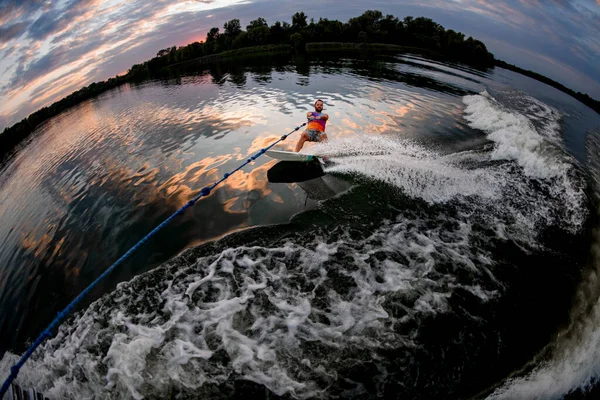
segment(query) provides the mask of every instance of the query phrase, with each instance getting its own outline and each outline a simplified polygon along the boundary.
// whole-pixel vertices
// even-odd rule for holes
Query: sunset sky
[[[0,0],[0,130],[17,122],[39,108],[51,104],[83,86],[124,73],[133,65],[154,57],[160,49],[174,45],[180,46],[204,39],[207,31],[215,25],[222,30],[223,23],[237,17],[244,27],[253,19],[264,17],[270,25],[278,20],[291,22],[291,15],[300,10],[316,20],[320,17],[345,21],[369,9],[374,9],[403,18],[408,15],[429,17],[446,28],[460,31],[484,42],[496,57],[524,68],[533,70],[556,80],[573,89],[600,99],[600,0],[498,0],[494,1],[472,0],[380,0],[366,1],[344,0],[307,0],[302,2],[286,0],[115,1],[80,0],[43,1],[35,0]]]

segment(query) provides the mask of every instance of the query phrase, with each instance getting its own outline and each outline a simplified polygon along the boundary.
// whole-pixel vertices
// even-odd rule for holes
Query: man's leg
[[[305,130],[300,137],[297,143],[295,150],[295,152],[299,152],[302,148],[304,143],[310,139],[308,134]]]

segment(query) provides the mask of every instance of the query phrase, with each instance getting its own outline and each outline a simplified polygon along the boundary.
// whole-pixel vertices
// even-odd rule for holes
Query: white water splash
[[[356,173],[388,183],[401,189],[410,197],[419,198],[430,203],[442,203],[458,197],[476,196],[492,200],[499,197],[498,178],[492,170],[470,170],[462,168],[456,163],[455,156],[443,156],[411,141],[395,140],[389,137],[364,136],[340,140],[315,148],[319,153],[327,154],[335,161],[334,165],[326,169],[327,172]]]
[[[117,291],[96,302],[70,324],[62,326],[57,336],[44,344],[20,372],[19,383],[25,387],[35,388],[51,398],[136,398],[168,396],[170,390],[201,395],[234,379],[243,379],[261,384],[277,395],[287,394],[295,398],[324,398],[329,386],[341,378],[349,362],[364,361],[364,353],[378,358],[377,352],[395,349],[410,353],[418,344],[413,341],[410,328],[403,334],[400,326],[410,327],[426,316],[449,312],[448,298],[458,287],[485,302],[497,295],[496,290],[481,284],[488,278],[493,261],[470,244],[471,226],[456,220],[451,229],[441,227],[424,229],[428,222],[403,216],[394,222],[388,221],[366,238],[357,240],[345,235],[334,241],[318,237],[306,246],[288,243],[278,247],[241,247],[228,249],[216,256],[200,257],[191,265],[167,265],[119,286]],[[468,282],[447,271],[435,272],[451,263],[455,272],[467,269],[471,278]],[[384,306],[387,301],[402,309],[401,316],[391,315]],[[343,393],[358,395],[364,390],[359,384]],[[13,358],[5,356],[3,370]]]
[[[543,360],[529,373],[508,380],[489,397],[490,400],[561,399],[566,395],[576,390],[585,391],[597,383],[600,376],[600,300],[600,232],[597,228],[593,233],[590,266],[584,273],[570,313],[570,325],[560,332],[554,341],[548,345]],[[589,132],[587,147],[592,182],[596,199],[600,198],[600,152],[600,132]]]
[[[490,226],[498,226],[500,220],[514,219],[515,223],[510,232],[514,238],[530,243],[542,227],[556,224],[571,232],[579,232],[587,216],[586,197],[583,190],[584,182],[574,173],[573,160],[550,142],[557,140],[555,131],[551,133],[553,141],[545,140],[543,135],[539,135],[527,117],[501,110],[502,106],[482,95],[464,97],[468,103],[484,105],[470,110],[470,120],[484,121],[489,117],[493,121],[485,124],[492,131],[488,136],[493,145],[483,150],[462,152],[450,154],[439,154],[411,141],[366,135],[333,140],[326,144],[312,147],[316,155],[327,155],[334,163],[325,170],[330,173],[349,173],[369,177],[396,187],[411,198],[421,199],[433,205],[453,201],[466,202],[470,208],[488,216]],[[552,122],[542,125],[553,127]]]
[[[549,138],[556,143],[558,139],[558,132],[559,126],[556,120],[558,115],[553,116],[553,120],[541,131],[536,130],[531,118],[538,119],[551,116],[537,107],[531,111],[534,115],[526,116],[506,109],[487,93],[486,91],[478,95],[466,96],[462,99],[466,106],[465,111],[465,117],[471,127],[486,132],[488,139],[495,142],[492,159],[501,160],[515,160],[523,169],[525,175],[537,178],[548,179],[561,174],[567,167],[558,156],[556,146],[552,146]]]

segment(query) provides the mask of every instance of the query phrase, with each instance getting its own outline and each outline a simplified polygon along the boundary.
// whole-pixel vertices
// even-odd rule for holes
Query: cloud
[[[5,27],[0,25],[0,43],[3,43],[19,37],[25,33],[31,22],[18,22],[11,25]]]
[[[11,86],[18,86],[37,79],[46,75],[50,72],[59,68],[67,66],[86,57],[97,48],[97,44],[88,42],[78,46],[73,46],[66,45],[60,46],[42,57],[31,63],[25,68],[21,67],[16,73]]]
[[[45,39],[51,35],[55,35],[63,31],[70,25],[78,22],[78,18],[94,9],[99,0],[73,0],[60,9],[57,8],[45,11],[31,26],[29,31],[29,35],[32,39],[39,40]]]
[[[60,18],[62,14],[57,10],[53,10],[53,11],[45,13],[34,22],[29,32],[29,37],[37,40],[44,39],[58,30],[62,30],[68,23],[64,18]]]
[[[0,25],[5,25],[7,22],[21,20],[25,17],[27,19],[36,12],[48,10],[49,2],[42,0],[0,0]]]
[[[3,56],[3,57],[7,58],[9,57],[18,50],[19,46],[20,45],[14,45],[10,46],[7,46],[7,48],[1,50],[5,50]]]

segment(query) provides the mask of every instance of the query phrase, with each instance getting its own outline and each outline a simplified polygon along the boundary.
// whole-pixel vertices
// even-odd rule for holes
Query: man
[[[299,152],[306,141],[316,142],[327,141],[327,136],[325,133],[325,127],[328,120],[328,115],[323,113],[322,114],[323,106],[323,101],[319,99],[314,104],[315,112],[307,112],[308,123],[307,127],[300,137],[295,148],[295,152]]]

